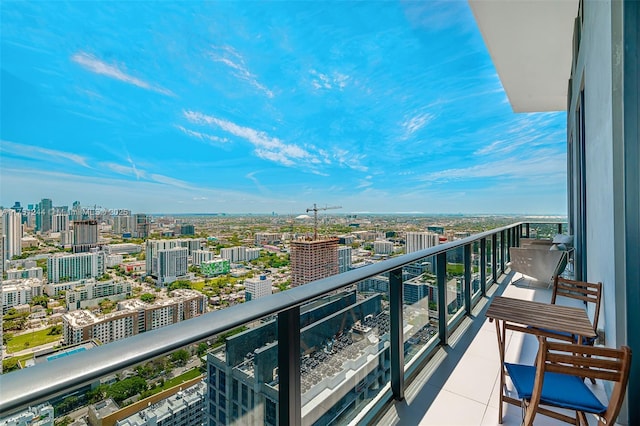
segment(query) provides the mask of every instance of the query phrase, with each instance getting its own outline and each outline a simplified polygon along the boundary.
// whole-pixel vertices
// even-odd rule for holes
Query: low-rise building
[[[9,309],[16,306],[30,303],[33,297],[41,296],[43,287],[41,279],[35,278],[28,278],[30,279],[6,280],[1,284],[2,302],[2,309],[3,315],[6,314]]]
[[[245,297],[246,301],[254,300],[272,294],[272,281],[264,275],[259,276],[261,277],[255,278],[249,278],[244,281],[245,287]]]
[[[43,269],[40,267],[29,267],[31,268],[10,269],[6,271],[7,276],[7,280],[22,279],[34,278],[43,279]]]
[[[54,409],[48,402],[34,407],[29,407],[28,409],[14,415],[0,419],[0,426],[53,426],[55,418],[54,415]]]
[[[173,297],[150,303],[146,303],[136,299],[127,300],[119,302],[117,311],[100,317],[86,310],[77,310],[63,315],[63,336],[65,345],[77,344],[92,339],[98,339],[101,343],[106,343],[158,328],[198,316],[206,312],[206,296],[194,290],[182,289],[171,292]]]
[[[131,282],[120,280],[97,281],[94,279],[83,281],[72,289],[68,290],[65,295],[66,302],[68,310],[84,309],[89,306],[96,305],[102,300],[107,298],[111,300],[122,300],[131,295],[132,287]]]

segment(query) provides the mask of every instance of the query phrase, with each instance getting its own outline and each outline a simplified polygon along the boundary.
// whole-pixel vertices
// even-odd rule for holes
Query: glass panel
[[[481,257],[480,248],[480,241],[477,241],[472,244],[471,261],[471,282],[472,296],[474,300],[480,295],[481,274],[480,273],[480,261]]]
[[[435,257],[428,257],[403,268],[403,310],[404,328],[403,332],[404,338],[405,364],[413,358],[433,339],[438,339],[437,282],[434,268],[435,262]]]
[[[492,256],[493,251],[492,242],[492,238],[488,237],[486,240],[486,270],[487,288],[493,285],[493,280],[492,269],[493,271]]]
[[[498,275],[499,276],[502,271],[501,268],[501,260],[502,256],[501,249],[501,235],[498,231],[497,235],[496,246],[495,248],[497,257],[496,258],[496,266],[495,264],[496,271]]]
[[[464,309],[464,280],[463,247],[458,248],[447,251],[447,276],[445,285],[446,287],[446,296],[448,317],[449,321],[459,310]]]
[[[380,390],[390,379],[389,300],[389,277],[381,275],[361,282],[347,290],[339,291],[317,299],[301,307],[301,394],[303,423],[324,425],[336,422],[345,423],[351,420]]]

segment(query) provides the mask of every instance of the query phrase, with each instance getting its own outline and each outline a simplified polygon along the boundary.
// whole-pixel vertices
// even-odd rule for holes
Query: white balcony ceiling
[[[469,3],[510,102],[515,112],[557,111],[566,110],[568,81],[571,69],[573,27],[578,11],[578,0],[469,0]]]

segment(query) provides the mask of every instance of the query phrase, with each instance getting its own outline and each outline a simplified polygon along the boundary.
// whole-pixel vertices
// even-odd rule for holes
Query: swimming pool
[[[82,352],[88,350],[84,347],[78,347],[76,348],[70,349],[51,355],[47,357],[47,361],[49,361],[60,358],[68,356],[73,354],[76,353]]]

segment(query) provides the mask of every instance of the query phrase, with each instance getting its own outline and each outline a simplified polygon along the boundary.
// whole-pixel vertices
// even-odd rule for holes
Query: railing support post
[[[472,248],[471,244],[466,244],[463,249],[464,275],[464,295],[465,313],[470,316],[471,312],[471,308],[472,290],[471,282],[472,270],[471,271],[472,265],[471,256]]]
[[[492,258],[492,281],[493,283],[497,282],[497,252],[499,248],[497,246],[497,233],[492,234],[492,254],[491,252]]]
[[[487,264],[486,257],[486,238],[482,238],[480,241],[480,290],[483,297],[486,295],[486,268]]]
[[[558,232],[556,233],[561,234],[562,234],[562,223],[558,223]]]
[[[526,227],[525,228],[526,232],[525,234],[525,238],[530,238],[530,223],[526,223]]]
[[[505,261],[505,231],[503,230],[501,231],[500,232],[501,236],[500,241],[500,272],[504,274],[505,267],[504,269]]]
[[[389,277],[390,303],[390,311],[391,367],[391,386],[394,399],[399,401],[404,399],[404,348],[403,325],[403,291],[402,268],[398,268],[390,272]]]
[[[446,261],[446,253],[447,252],[436,254],[436,272],[437,278],[438,300],[438,321],[440,344],[442,345],[446,345],[448,340],[447,326],[448,308],[446,300],[446,278],[447,274],[446,269],[447,262]]]
[[[279,386],[279,420],[278,424],[282,426],[296,425],[301,425],[301,403],[300,356],[300,307],[296,306],[278,313],[278,364]]]

